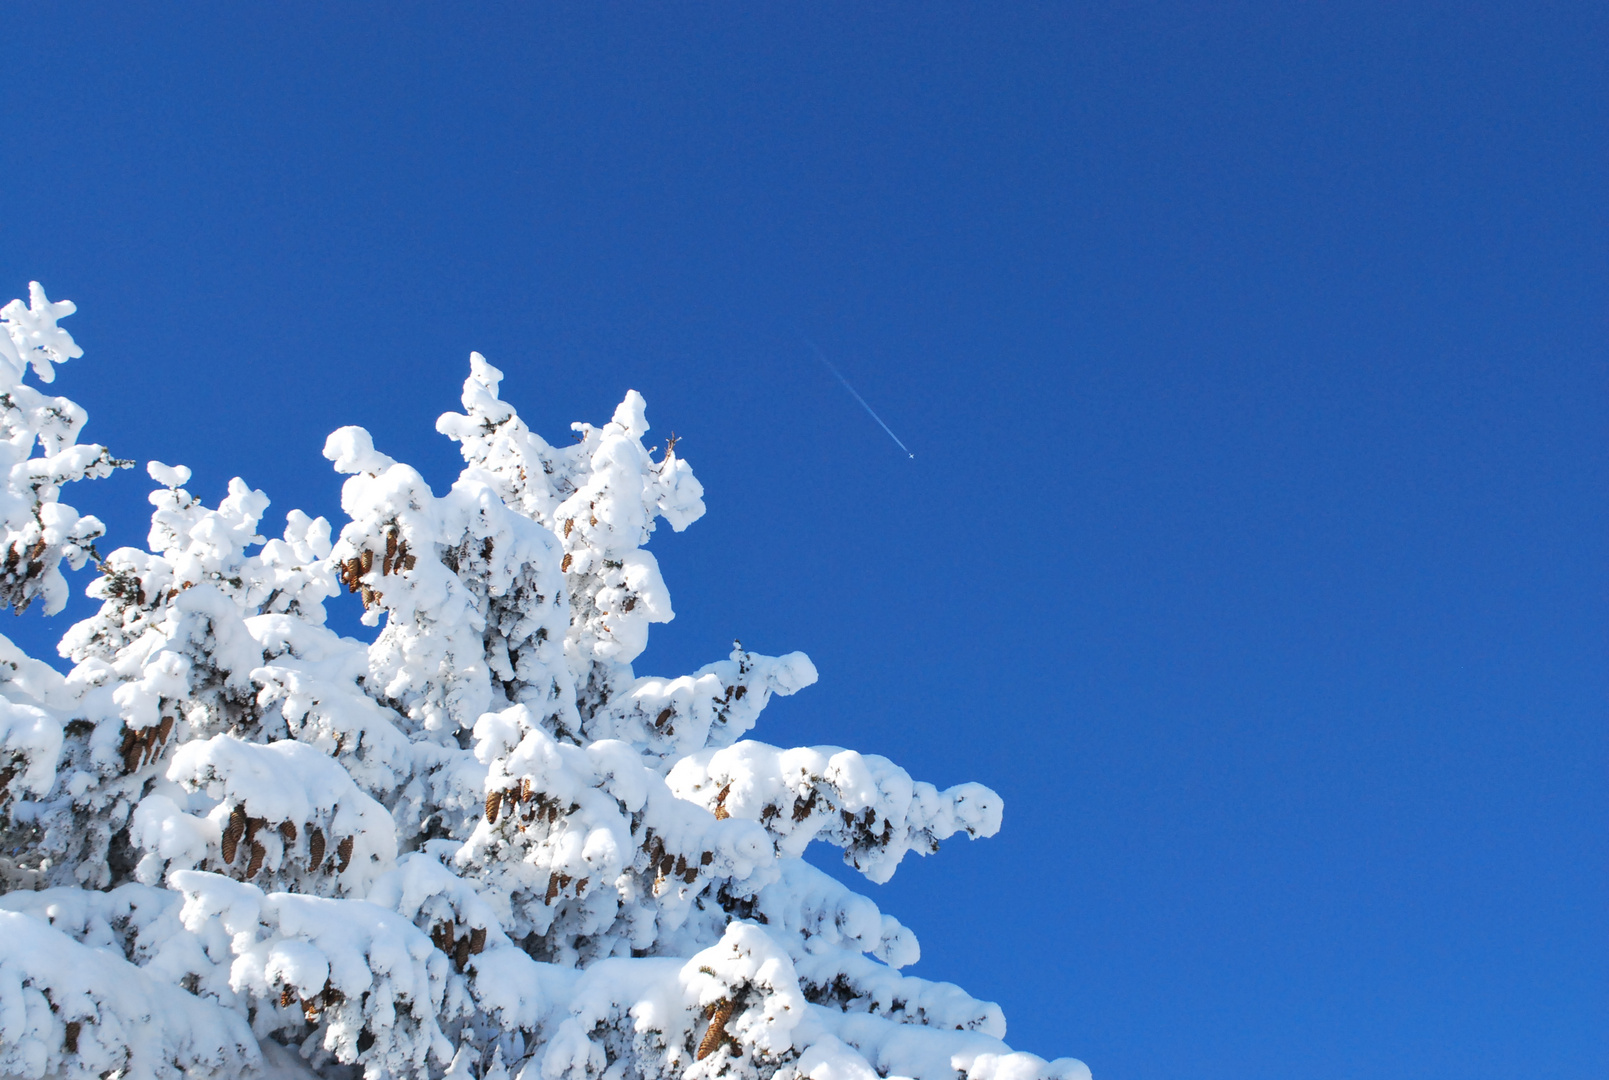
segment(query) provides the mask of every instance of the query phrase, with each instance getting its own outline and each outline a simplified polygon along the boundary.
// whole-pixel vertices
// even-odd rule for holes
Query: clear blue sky
[[[874,896],[922,937],[922,973],[1003,1003],[1018,1048],[1084,1057],[1102,1080],[1593,1078],[1609,1075],[1605,526],[1609,262],[1609,12],[1601,5],[540,5],[49,5],[7,9],[0,279],[9,297],[35,278],[82,309],[66,324],[88,352],[56,384],[91,410],[90,434],[124,456],[190,464],[209,503],[237,472],[286,508],[338,516],[338,480],[318,454],[327,431],[354,422],[443,485],[457,472],[452,444],[432,433],[477,348],[508,372],[504,393],[553,441],[639,388],[660,437],[674,430],[709,492],[706,519],[654,543],[678,609],[638,668],[676,675],[744,644],[812,654],[822,683],[773,707],[758,737],[882,752],[941,785],[977,778],[1006,797],[1003,834],[909,863]],[[127,474],[70,495],[111,524],[113,544],[144,539],[146,478]],[[814,340],[917,455],[908,460],[811,355]],[[61,631],[32,612],[6,629],[37,651]]]

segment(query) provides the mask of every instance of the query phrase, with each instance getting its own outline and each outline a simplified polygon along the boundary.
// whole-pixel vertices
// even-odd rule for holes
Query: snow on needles
[[[575,443],[557,448],[530,431],[500,395],[501,372],[473,353],[461,407],[436,425],[461,448],[466,468],[443,495],[354,426],[332,433],[324,451],[343,481],[344,528],[291,509],[281,537],[263,535],[268,496],[236,478],[215,508],[188,491],[189,468],[150,461],[152,519],[146,546],[96,551],[104,526],[60,502],[61,486],[132,464],[78,440],[84,410],[23,383],[82,353],[58,321],[75,310],[34,285],[0,314],[0,607],[60,609],[68,593],[60,567],[98,566],[88,590],[101,609],[63,635],[66,676],[0,639],[0,1074],[21,1077],[407,1077],[494,1080],[1079,1080],[1083,1063],[1010,1051],[1000,1007],[902,971],[921,956],[916,937],[890,914],[801,859],[812,840],[834,845],[870,881],[887,881],[907,853],[932,854],[950,836],[989,837],[1001,826],[1001,799],[978,783],[937,789],[884,758],[835,747],[781,748],[746,739],[770,700],[809,688],[818,673],[804,653],[767,657],[742,648],[678,678],[636,673],[651,627],[675,614],[649,540],[661,520],[678,533],[704,514],[704,490],[671,441],[650,448],[646,402],[631,390],[605,425],[574,424]],[[325,605],[346,593],[378,635],[367,644],[326,628]]]

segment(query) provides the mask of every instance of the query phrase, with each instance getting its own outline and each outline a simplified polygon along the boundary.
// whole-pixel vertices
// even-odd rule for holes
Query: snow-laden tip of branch
[[[146,469],[149,476],[158,483],[169,489],[177,489],[182,487],[190,480],[192,473],[188,467],[182,465],[174,466],[169,466],[154,460],[147,463]]]
[[[798,857],[811,842],[819,839],[844,849],[845,861],[879,884],[889,880],[908,851],[923,855],[938,851],[940,842],[961,831],[973,838],[993,836],[1001,825],[1002,799],[988,787],[968,782],[942,791],[928,783],[914,781],[907,772],[885,758],[832,747],[781,749],[750,740],[721,749],[685,755],[670,771],[666,779],[678,796],[724,813],[762,823],[774,839],[779,853]]]
[[[611,422],[622,430],[629,437],[639,439],[651,429],[646,417],[646,402],[642,395],[635,390],[628,390],[624,398],[614,411]]]
[[[322,455],[334,463],[336,471],[345,474],[367,473],[375,476],[396,464],[393,459],[375,449],[372,438],[366,429],[356,426],[346,426],[332,433],[327,439]]]
[[[60,563],[79,570],[94,553],[94,542],[105,532],[101,521],[60,502],[60,488],[70,481],[104,477],[133,463],[114,459],[103,446],[76,443],[88,416],[77,404],[63,397],[49,397],[22,380],[30,366],[42,383],[54,380],[54,365],[82,355],[82,351],[56,322],[76,309],[69,301],[50,302],[37,282],[30,283],[30,304],[15,300],[0,308],[0,415],[0,609],[11,607],[20,612],[42,597],[48,614],[61,610],[69,594]]]
[[[83,352],[67,331],[56,325],[58,320],[76,312],[76,306],[70,301],[50,302],[39,282],[29,282],[30,303],[25,307],[20,300],[13,300],[0,309],[0,326],[7,332],[0,340],[0,358],[10,362],[17,378],[21,377],[23,364],[30,365],[41,382],[49,384],[55,379],[53,365],[83,356]]]

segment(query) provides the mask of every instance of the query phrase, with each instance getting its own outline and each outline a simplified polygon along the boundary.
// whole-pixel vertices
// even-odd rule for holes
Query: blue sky
[[[188,464],[209,503],[237,473],[276,501],[338,518],[338,480],[318,454],[327,431],[354,422],[442,486],[456,473],[454,446],[432,432],[478,348],[508,373],[503,392],[553,441],[637,387],[709,489],[707,518],[655,541],[679,617],[658,631],[639,670],[676,675],[744,645],[811,653],[821,684],[772,708],[757,737],[882,752],[938,784],[980,779],[1006,797],[1002,835],[911,862],[874,897],[922,937],[921,973],[1003,1003],[1017,1048],[1084,1057],[1100,1078],[1601,1078],[1609,1068],[1604,599],[1609,16],[1597,5],[363,5],[51,5],[8,18],[0,285],[19,296],[32,277],[82,309],[66,324],[87,351],[55,384],[91,411],[90,435],[124,456]],[[148,480],[126,473],[70,499],[109,521],[113,544],[143,542]],[[917,456],[908,460],[810,353],[815,341]],[[40,654],[62,629],[31,613],[5,630]]]

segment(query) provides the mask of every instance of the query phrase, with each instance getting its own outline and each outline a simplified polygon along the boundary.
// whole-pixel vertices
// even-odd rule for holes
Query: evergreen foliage
[[[834,845],[871,881],[887,881],[908,851],[928,854],[951,835],[991,836],[1000,825],[1001,799],[977,783],[937,790],[884,759],[834,747],[783,749],[746,739],[770,699],[809,687],[817,672],[801,652],[773,658],[742,649],[681,678],[640,677],[632,669],[653,624],[674,614],[648,540],[661,519],[679,532],[703,515],[702,487],[674,448],[648,450],[644,399],[631,391],[606,425],[576,424],[577,442],[558,449],[531,432],[499,394],[500,372],[474,354],[461,403],[437,428],[460,445],[466,468],[443,496],[354,427],[331,434],[324,452],[345,479],[342,532],[293,509],[279,539],[258,534],[269,499],[237,478],[214,509],[187,492],[188,469],[151,462],[153,516],[146,547],[95,552],[104,526],[59,501],[61,485],[131,464],[78,441],[84,410],[23,384],[29,368],[43,381],[81,352],[56,321],[75,310],[37,287],[0,311],[4,473],[0,604],[59,611],[68,593],[59,565],[100,567],[88,591],[102,606],[61,639],[68,675],[0,642],[0,1073],[31,1078],[278,1075],[634,1080],[652,1078],[1023,1080],[1087,1077],[1082,1063],[1010,1052],[1000,1009],[946,985],[899,974],[919,953],[908,929],[800,858],[811,840]],[[372,645],[329,630],[325,603],[361,601]]]

